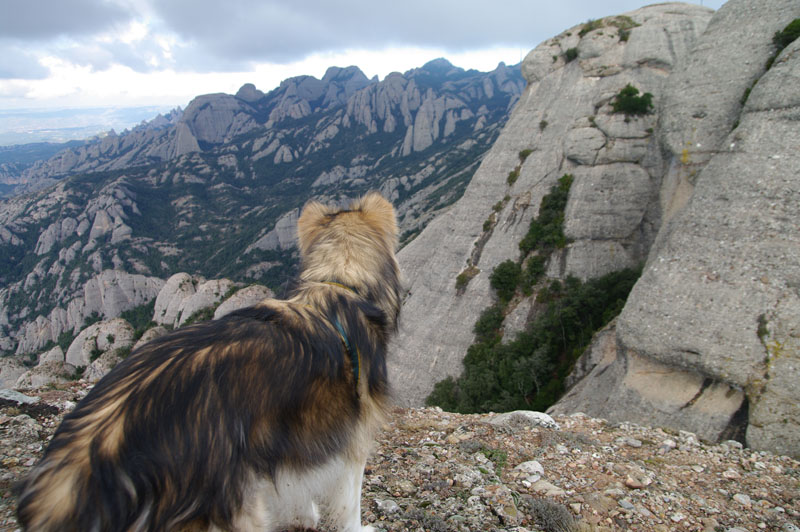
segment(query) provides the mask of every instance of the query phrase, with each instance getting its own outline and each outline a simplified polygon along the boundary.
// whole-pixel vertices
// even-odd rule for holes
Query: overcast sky
[[[363,0],[0,0],[0,109],[156,105],[185,105],[193,96],[213,92],[233,93],[244,83],[251,82],[266,93],[287,77],[304,74],[321,77],[328,66],[358,66],[370,77],[411,69],[441,56],[460,67],[489,71],[501,61],[514,65],[540,42],[574,25],[590,19],[623,13],[649,3],[641,0],[411,0],[386,2]],[[724,0],[696,0],[700,3],[717,10]]]

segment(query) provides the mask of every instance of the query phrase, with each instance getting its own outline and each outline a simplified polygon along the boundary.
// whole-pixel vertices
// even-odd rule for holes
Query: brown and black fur
[[[400,306],[400,275],[394,252],[398,238],[393,206],[374,192],[354,202],[348,210],[336,211],[317,203],[307,204],[297,225],[303,266],[296,291],[286,300],[267,300],[218,319],[177,330],[139,348],[98,383],[61,424],[41,461],[19,487],[18,518],[25,530],[39,532],[241,530],[254,526],[242,516],[259,505],[263,493],[281,492],[274,478],[285,471],[300,474],[324,466],[334,458],[363,467],[372,434],[386,409],[388,394],[386,352],[389,335],[395,330]],[[353,349],[360,357],[360,369],[353,368]],[[282,526],[293,524],[263,521]]]

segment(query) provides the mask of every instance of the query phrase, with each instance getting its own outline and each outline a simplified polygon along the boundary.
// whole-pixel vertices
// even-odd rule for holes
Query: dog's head
[[[378,193],[374,192],[352,202],[347,209],[336,209],[325,206],[318,202],[311,202],[306,205],[298,221],[299,245],[303,267],[300,278],[304,281],[335,281],[348,286],[380,307],[392,321],[396,320],[400,304],[400,272],[394,253],[397,246],[397,225],[395,211],[391,204]]]

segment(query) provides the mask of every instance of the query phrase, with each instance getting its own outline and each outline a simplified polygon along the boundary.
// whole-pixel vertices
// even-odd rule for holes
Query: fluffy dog
[[[340,531],[365,531],[360,522],[361,483],[366,458],[389,401],[385,359],[388,337],[395,330],[400,306],[400,274],[394,253],[397,243],[396,216],[390,203],[374,192],[337,211],[315,202],[306,205],[297,224],[302,265],[298,288],[288,300],[267,300],[219,319],[177,330],[139,348],[98,383],[59,426],[43,458],[19,487],[18,518],[25,530],[39,532],[176,531],[245,531],[317,526],[322,515],[326,525]]]

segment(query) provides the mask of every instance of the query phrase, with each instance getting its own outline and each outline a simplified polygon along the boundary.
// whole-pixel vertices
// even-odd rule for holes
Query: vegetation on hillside
[[[563,382],[577,359],[588,345],[595,331],[604,326],[621,311],[628,294],[640,273],[641,269],[627,269],[585,282],[570,276],[565,281],[553,280],[548,283],[542,281],[547,261],[553,251],[568,244],[563,232],[564,212],[573,178],[566,173],[542,200],[538,216],[531,221],[529,231],[520,243],[521,256],[518,261],[508,260],[499,264],[489,276],[499,300],[482,312],[474,327],[475,341],[465,355],[463,374],[457,378],[450,377],[436,384],[426,403],[446,410],[467,413],[521,409],[544,410],[556,401],[564,391]],[[538,285],[536,303],[540,308],[534,321],[512,341],[504,343],[502,327],[511,302],[521,294],[530,295]]]
[[[639,96],[639,89],[628,83],[616,96],[612,106],[614,113],[623,113],[627,116],[636,115],[643,115],[649,113],[653,108],[652,100],[653,96],[651,93],[647,92]]]

